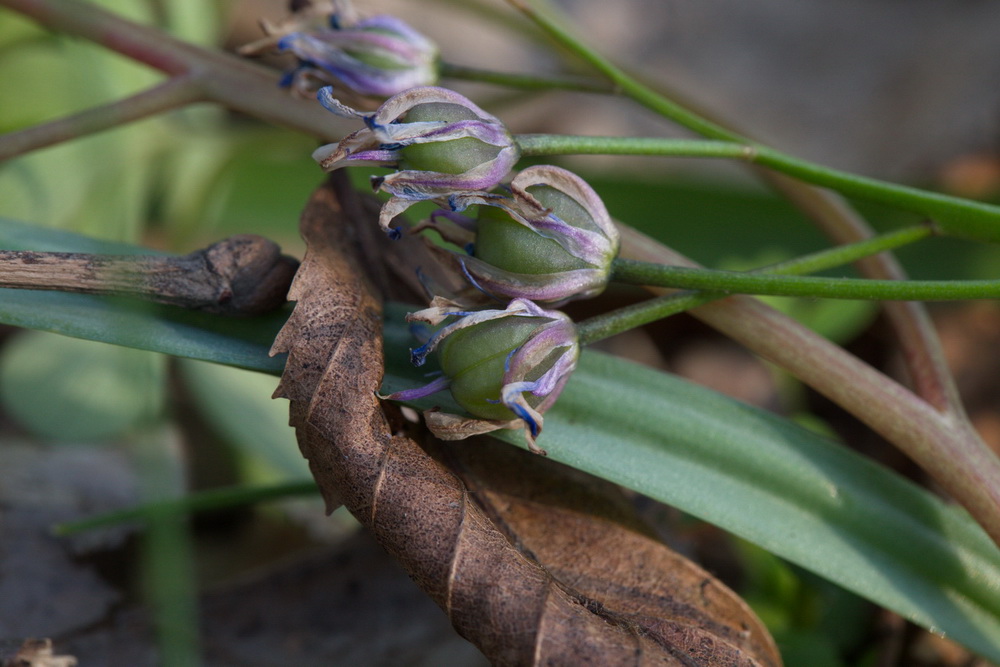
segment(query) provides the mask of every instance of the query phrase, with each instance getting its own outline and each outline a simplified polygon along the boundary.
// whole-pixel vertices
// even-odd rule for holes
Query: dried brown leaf
[[[54,655],[52,641],[48,639],[27,639],[21,646],[16,655],[4,661],[3,667],[76,667],[77,659],[70,655]]]
[[[770,635],[742,599],[704,570],[659,542],[636,516],[632,506],[617,486],[548,460],[485,438],[463,447],[451,447],[444,456],[491,519],[526,555],[543,564],[547,572],[576,598],[584,602],[592,612],[620,624],[633,627],[654,639],[666,652],[701,665],[778,665],[781,661]]]
[[[382,380],[381,296],[394,288],[380,269],[418,266],[422,244],[408,240],[391,243],[378,236],[370,207],[361,202],[337,174],[309,202],[300,225],[308,250],[289,297],[298,304],[275,343],[274,352],[288,352],[286,370],[276,394],[289,399],[299,442],[329,506],[341,500],[448,615],[458,632],[478,646],[495,664],[710,665],[780,665],[769,637],[743,603],[714,579],[647,536],[594,509],[608,506],[596,496],[547,499],[538,489],[564,486],[565,480],[535,458],[497,467],[498,479],[485,474],[506,450],[466,442],[451,445],[430,441],[442,460],[453,460],[477,491],[474,498],[460,477],[408,437],[393,433],[375,394]],[[494,491],[507,480],[531,480],[533,490],[523,498]],[[467,464],[472,456],[484,458],[475,469]]]

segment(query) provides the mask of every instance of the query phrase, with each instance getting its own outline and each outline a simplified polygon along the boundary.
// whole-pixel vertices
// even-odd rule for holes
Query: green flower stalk
[[[436,300],[436,305],[408,316],[407,320],[438,324],[454,316],[459,319],[436,332],[425,344],[410,353],[414,364],[420,367],[431,352],[438,351],[443,375],[423,387],[397,392],[386,397],[393,400],[412,400],[425,397],[447,388],[456,400],[472,417],[443,413],[436,409],[425,412],[426,424],[438,438],[454,440],[501,429],[524,428],[528,448],[535,453],[546,454],[534,443],[544,426],[542,414],[555,402],[576,366],[580,350],[575,328],[571,320],[561,312],[544,310],[530,301],[515,298],[504,310],[463,311],[454,309],[453,304]]]

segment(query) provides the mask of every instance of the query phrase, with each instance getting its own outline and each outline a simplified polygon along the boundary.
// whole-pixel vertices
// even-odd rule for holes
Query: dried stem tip
[[[257,315],[276,308],[285,302],[288,289],[298,265],[297,260],[281,254],[279,246],[267,239],[253,235],[237,235],[185,256],[139,255],[135,256],[0,250],[0,287],[9,288],[132,296],[162,303],[231,316]]]

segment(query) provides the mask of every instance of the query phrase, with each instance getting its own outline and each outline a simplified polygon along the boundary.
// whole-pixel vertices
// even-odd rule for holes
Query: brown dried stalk
[[[640,532],[609,517],[607,501],[592,492],[584,503],[580,486],[571,486],[555,464],[543,470],[538,459],[499,461],[514,450],[473,443],[430,443],[437,455],[460,471],[463,479],[429,455],[412,439],[393,430],[375,394],[382,378],[381,297],[366,273],[383,282],[382,261],[393,266],[395,252],[418,258],[423,246],[414,238],[394,243],[370,235],[379,232],[372,216],[359,219],[350,214],[365,211],[344,178],[335,173],[330,185],[316,192],[303,215],[301,230],[309,249],[289,295],[298,305],[274,344],[273,353],[288,352],[288,362],[276,395],[291,400],[291,422],[329,507],[342,502],[448,614],[457,630],[499,665],[549,664],[780,665],[780,659],[766,631],[738,598],[711,577]],[[570,494],[558,501],[545,488]]]
[[[766,359],[770,360],[848,411],[900,449],[932,476],[952,498],[961,504],[984,529],[995,543],[1000,544],[1000,460],[978,435],[963,412],[940,412],[936,406],[833,343],[755,298],[744,296],[733,296],[692,309],[691,314]],[[678,266],[698,266],[693,261],[631,228],[622,227],[622,257]],[[650,289],[658,294],[669,290]]]
[[[749,136],[738,130],[729,122],[685,99],[675,91],[664,89],[661,83],[656,90],[589,49],[561,27],[568,22],[563,19],[555,21],[550,17],[559,13],[542,0],[537,3],[546,8],[543,16],[522,0],[507,1],[548,35],[603,75],[618,88],[621,94],[659,114],[707,138],[754,143]],[[884,302],[883,307],[897,336],[915,392],[938,410],[967,425],[968,421],[926,308],[920,302]],[[837,243],[850,243],[870,238],[873,234],[871,227],[839,194],[807,184],[783,174],[752,165],[754,172],[813,220],[826,235]],[[905,271],[890,252],[862,259],[856,265],[863,276],[876,279],[906,279]]]
[[[133,96],[33,127],[0,136],[0,161],[43,147],[117,126],[201,101],[214,102],[235,110],[327,140],[337,140],[351,129],[350,124],[334,117],[313,101],[291,97],[277,85],[278,72],[230,54],[203,48],[175,38],[155,28],[130,21],[114,13],[81,0],[0,0],[0,5],[22,14],[49,28],[86,39],[167,74],[169,79]]]
[[[282,305],[298,264],[296,259],[281,254],[280,248],[270,240],[254,235],[237,235],[184,256],[118,255],[0,250],[0,287],[37,290],[53,290],[82,293],[133,296],[161,303],[226,315],[253,315],[270,311]]]

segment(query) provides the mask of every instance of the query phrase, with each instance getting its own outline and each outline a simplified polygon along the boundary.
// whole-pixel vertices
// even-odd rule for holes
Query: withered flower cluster
[[[422,84],[434,82],[437,51],[433,44],[394,17],[379,17],[344,25],[337,21],[308,31],[301,21],[274,38],[278,48],[293,52],[312,78],[331,77],[335,82],[318,90],[319,103],[334,114],[359,120],[362,127],[335,143],[318,148],[312,156],[325,171],[360,165],[392,168],[393,174],[371,177],[373,188],[391,195],[381,210],[379,225],[394,239],[404,232],[390,223],[416,202],[433,201],[441,207],[428,221],[411,229],[412,233],[431,227],[460,251],[436,250],[438,257],[466,278],[471,288],[462,295],[436,296],[429,308],[409,315],[408,319],[442,327],[411,355],[418,366],[433,352],[438,354],[443,373],[428,385],[386,396],[396,400],[416,400],[447,388],[468,416],[430,410],[425,413],[427,424],[440,438],[458,439],[503,428],[523,428],[530,450],[545,453],[534,443],[543,426],[542,414],[555,402],[575,367],[581,350],[576,329],[569,317],[553,308],[573,299],[593,297],[605,289],[619,246],[618,232],[599,196],[581,178],[563,168],[547,165],[533,166],[511,175],[521,155],[516,139],[500,120],[455,91]],[[389,96],[375,111],[356,110],[337,97],[344,87],[355,93]],[[483,307],[499,303],[503,308]]]

